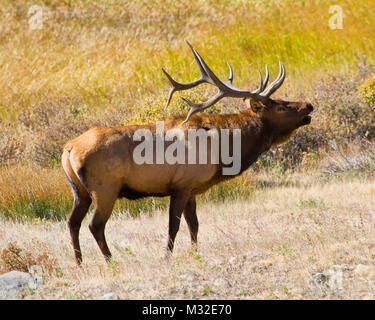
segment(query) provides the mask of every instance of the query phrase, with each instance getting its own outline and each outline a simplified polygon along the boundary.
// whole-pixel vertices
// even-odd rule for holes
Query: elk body
[[[222,162],[201,164],[178,163],[174,164],[137,164],[133,158],[133,153],[138,143],[133,138],[135,132],[140,129],[147,129],[155,134],[156,127],[154,123],[142,126],[108,127],[94,127],[66,144],[62,157],[62,165],[73,190],[74,198],[73,209],[67,221],[77,264],[81,264],[82,258],[79,242],[79,232],[82,221],[87,213],[92,202],[94,206],[94,213],[89,228],[97,242],[100,249],[106,259],[110,259],[111,254],[106,242],[104,231],[106,223],[110,217],[116,199],[123,197],[131,200],[151,196],[170,196],[168,241],[167,252],[171,253],[182,215],[183,215],[188,225],[193,245],[197,244],[198,224],[195,197],[221,181],[234,177],[236,175],[224,175],[222,170],[225,166]],[[188,42],[201,73],[201,78],[191,83],[184,84],[174,81],[167,72],[163,70],[173,87],[168,98],[167,106],[175,91],[190,89],[202,83],[210,83],[218,88],[218,93],[206,102],[196,104],[184,98],[190,109],[185,121],[183,116],[170,117],[164,121],[165,130],[178,129],[184,132],[190,129],[218,130],[223,129],[240,129],[241,134],[241,167],[237,175],[241,174],[264,152],[268,150],[274,145],[286,141],[297,128],[310,123],[311,119],[309,115],[314,108],[307,102],[291,102],[271,99],[270,95],[280,87],[285,78],[285,68],[281,62],[279,77],[267,87],[268,79],[268,68],[264,82],[260,72],[260,84],[258,89],[254,91],[239,90],[232,85],[233,73],[231,66],[229,81],[225,83],[218,79],[195,49]],[[196,114],[214,104],[223,97],[245,98],[248,103],[248,109],[237,114],[218,115]]]

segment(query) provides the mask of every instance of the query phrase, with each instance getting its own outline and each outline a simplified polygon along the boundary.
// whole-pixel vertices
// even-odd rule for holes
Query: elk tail
[[[79,176],[75,171],[72,166],[72,164],[71,160],[72,156],[71,152],[73,149],[74,144],[69,142],[68,142],[64,148],[64,150],[62,156],[62,165],[68,180],[72,188],[73,194],[76,201],[82,197],[87,197],[90,195],[89,194],[84,184],[81,180]]]

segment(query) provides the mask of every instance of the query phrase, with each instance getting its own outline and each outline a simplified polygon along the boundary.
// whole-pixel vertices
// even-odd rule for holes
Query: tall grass
[[[28,166],[8,166],[0,167],[0,217],[11,219],[18,221],[31,220],[35,218],[44,220],[48,219],[57,220],[65,220],[73,205],[73,197],[71,193],[70,187],[61,168],[42,168],[36,165]],[[248,199],[253,195],[255,187],[254,180],[248,176],[244,176],[237,179],[215,186],[199,198],[199,203],[212,202],[221,202]],[[136,201],[124,199],[117,201],[114,211],[117,215],[126,215],[130,217],[137,217],[141,214],[147,214],[151,216],[155,210],[167,210],[169,201],[167,198],[144,198]]]
[[[277,60],[281,59],[286,64],[288,72],[287,86],[293,84],[292,79],[307,79],[328,70],[348,71],[356,64],[359,54],[366,55],[373,61],[375,46],[373,2],[369,0],[356,3],[349,1],[218,1],[133,1],[125,3],[118,1],[75,1],[59,0],[33,1],[43,8],[44,22],[42,31],[29,29],[27,12],[31,4],[25,0],[3,0],[0,6],[1,14],[4,18],[0,24],[1,37],[0,42],[0,115],[3,121],[17,122],[18,113],[36,104],[44,104],[46,108],[62,99],[87,105],[90,115],[100,114],[106,108],[131,110],[133,105],[144,101],[145,94],[165,96],[168,85],[160,69],[164,66],[179,79],[186,81],[194,79],[197,75],[190,52],[182,40],[189,38],[221,76],[227,74],[226,60],[230,60],[235,70],[235,82],[242,87],[256,80],[257,74],[254,70],[267,63],[274,75],[277,71]],[[345,15],[343,30],[331,30],[328,25],[329,7],[333,4],[341,5]]]

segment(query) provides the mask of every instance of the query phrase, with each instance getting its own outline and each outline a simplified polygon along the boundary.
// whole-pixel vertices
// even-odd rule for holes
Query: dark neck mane
[[[257,117],[251,110],[247,110],[238,114],[228,115],[228,119],[224,125],[219,128],[241,129],[241,167],[240,174],[251,166],[263,152],[267,150],[271,147],[273,138],[273,133],[267,122]]]
[[[247,169],[255,162],[262,153],[270,149],[271,146],[274,139],[274,133],[268,122],[258,117],[249,109],[242,112],[235,114],[220,115],[204,114],[199,114],[193,115],[187,123],[183,125],[186,129],[198,129],[202,128],[207,130],[214,129],[241,129],[241,167],[240,174]],[[185,117],[184,115],[181,115],[170,118],[166,120],[166,127],[175,127],[180,126]],[[225,176],[221,174],[222,170],[221,167],[218,173],[218,177],[220,180],[233,178],[235,176]]]

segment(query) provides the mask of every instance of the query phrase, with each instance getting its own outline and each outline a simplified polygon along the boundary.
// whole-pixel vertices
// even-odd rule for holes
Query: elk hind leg
[[[107,192],[112,189],[111,186],[107,186],[107,190],[104,192],[92,192],[92,195],[95,207],[93,217],[89,225],[89,228],[97,243],[106,261],[109,262],[111,258],[111,253],[108,247],[105,236],[105,227],[108,220],[112,212],[114,204],[117,198],[118,192]]]
[[[68,225],[70,233],[72,246],[73,246],[76,263],[79,265],[82,263],[82,255],[79,240],[79,233],[82,222],[88,211],[92,201],[90,196],[86,190],[81,186],[77,185],[69,179],[73,192],[74,196],[74,201],[72,210],[67,220]]]
[[[197,249],[197,238],[199,226],[198,219],[196,213],[196,202],[195,197],[191,197],[188,201],[185,208],[184,209],[183,214],[188,226],[191,238],[191,241],[193,249]]]

